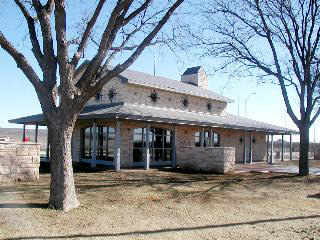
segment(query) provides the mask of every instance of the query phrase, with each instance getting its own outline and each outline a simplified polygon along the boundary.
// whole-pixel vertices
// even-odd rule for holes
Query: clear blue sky
[[[209,76],[209,89],[235,100],[235,102],[228,105],[228,112],[234,114],[238,115],[238,87],[240,95],[240,116],[244,116],[244,107],[246,97],[251,96],[247,102],[247,117],[257,120],[289,128],[297,129],[286,112],[279,86],[268,84],[257,85],[255,79],[243,78],[239,78],[235,76],[230,77],[230,73],[218,73],[211,75],[213,71],[214,59],[212,61],[202,60],[176,59],[175,55],[166,50],[164,54],[160,54],[158,48],[153,46],[147,49],[134,64],[131,69],[153,74],[153,67],[154,51],[157,51],[156,74],[162,76],[178,80],[186,68],[200,65],[204,66]],[[7,120],[42,112],[41,111],[40,105],[34,90],[32,86],[16,65],[12,58],[0,48],[0,65],[1,73],[0,104],[0,127],[20,127],[19,125],[9,124]],[[7,4],[9,5],[0,4],[0,30],[24,53],[29,53],[25,55],[30,58],[30,46],[21,39],[28,34],[21,16],[17,11],[12,3]],[[310,132],[310,140],[313,140],[313,126]],[[316,124],[317,133],[320,126],[317,119]],[[316,133],[316,139],[319,143],[320,134]],[[228,82],[231,77],[231,83],[224,88]],[[36,65],[35,61],[31,60],[32,65]],[[298,142],[298,136],[293,139]],[[251,95],[255,91],[256,95]]]

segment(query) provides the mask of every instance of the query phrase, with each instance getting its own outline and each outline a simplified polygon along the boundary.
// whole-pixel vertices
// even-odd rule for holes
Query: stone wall
[[[126,84],[124,90],[125,102],[128,103],[142,104],[150,106],[158,107],[179,109],[180,110],[196,112],[212,114],[225,114],[227,106],[227,103],[225,102],[194,96],[157,89],[151,87],[139,86],[131,84]],[[155,89],[157,94],[159,98],[155,104],[149,96]],[[186,96],[189,103],[186,108],[183,104],[183,100]],[[207,105],[210,102],[212,107],[210,111],[208,110]]]
[[[109,98],[109,91],[110,89],[114,89],[116,93],[112,100],[113,103],[120,102],[124,102],[126,96],[124,96],[124,85],[119,78],[113,78],[105,85],[104,86],[101,92],[100,91],[101,96],[100,100],[96,101],[95,96],[90,99],[87,103],[87,105],[106,104],[111,103],[110,99]]]
[[[211,148],[205,147],[178,147],[177,150],[177,164],[180,168],[193,170],[197,171],[210,172],[222,174],[234,173],[235,157],[235,149],[231,147],[224,148],[220,147],[216,148],[216,147]]]
[[[35,181],[39,179],[40,153],[40,144],[34,143],[24,143],[4,142],[0,142],[0,182],[13,181]]]
[[[221,134],[221,142],[220,147],[235,147],[236,159],[236,163],[243,163],[244,155],[244,130],[222,129],[215,129],[215,131]],[[262,161],[266,160],[266,133],[260,132],[252,132],[252,155],[253,161]],[[249,162],[250,142],[250,134],[247,130],[246,135],[246,158]],[[242,141],[239,140],[242,139]]]

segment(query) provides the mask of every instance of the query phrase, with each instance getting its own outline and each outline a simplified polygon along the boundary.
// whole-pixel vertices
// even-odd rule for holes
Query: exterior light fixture
[[[182,103],[184,107],[188,107],[189,105],[189,101],[187,97],[184,97],[182,101]]]
[[[100,93],[102,92],[98,92],[95,97],[95,101],[99,101],[102,100],[102,96],[104,96]]]
[[[117,94],[116,90],[112,87],[113,88],[109,89],[108,94],[107,94],[111,103],[112,103],[113,100]]]
[[[157,92],[155,90],[150,94],[149,98],[150,97],[153,103],[155,103],[159,100],[157,99],[160,99],[158,96]]]

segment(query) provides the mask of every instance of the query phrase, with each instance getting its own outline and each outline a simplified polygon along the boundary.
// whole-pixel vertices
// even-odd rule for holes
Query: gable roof
[[[79,120],[100,119],[120,119],[137,120],[159,122],[173,123],[178,124],[193,125],[224,128],[265,132],[279,134],[299,133],[298,131],[254,120],[241,117],[230,114],[222,115],[215,115],[206,113],[192,112],[169,108],[162,108],[150,106],[124,103],[114,103],[110,104],[104,104],[88,106],[85,107],[78,118]],[[9,123],[28,124],[45,124],[42,114],[10,120]]]
[[[127,69],[122,72],[119,76],[122,82],[132,84],[164,90],[179,93],[210,99],[229,103],[233,102],[233,100],[221,95],[206,89],[186,83],[179,81],[163,77],[153,75],[137,71]],[[81,71],[79,69],[78,73],[84,72],[83,71],[84,66],[89,64],[89,61],[86,61],[80,65]],[[109,68],[113,68],[112,66]]]

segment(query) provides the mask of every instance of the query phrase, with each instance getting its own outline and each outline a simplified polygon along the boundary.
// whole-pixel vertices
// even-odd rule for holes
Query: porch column
[[[292,161],[292,134],[290,134],[290,161]]]
[[[172,168],[176,168],[176,141],[177,131],[177,127],[178,126],[174,125],[174,129],[172,137],[172,156],[171,160]]]
[[[121,148],[121,121],[119,120],[117,120],[116,132],[115,147],[115,148],[114,167],[115,171],[120,171],[120,166]]]
[[[252,133],[250,130],[250,142],[249,146],[250,150],[249,151],[249,160],[251,164],[253,159],[252,152]]]
[[[145,165],[145,169],[148,170],[150,165],[150,146],[149,141],[150,143],[149,139],[150,135],[150,124],[147,124],[146,133],[146,152]]]
[[[282,133],[282,139],[281,152],[281,161],[284,161],[284,136]]]
[[[23,143],[26,135],[26,131],[25,133],[26,129],[26,124],[23,124],[23,132],[22,137],[22,141]]]
[[[266,146],[267,148],[266,152],[267,150],[266,157],[266,162],[270,161],[269,160],[269,133],[267,136],[267,146]]]
[[[95,121],[93,122],[92,135],[91,152],[92,152],[91,167],[96,167],[96,161],[97,145],[97,125]]]
[[[35,130],[35,141],[37,144],[38,140],[38,123],[36,123]]]
[[[213,147],[213,132],[211,128],[210,131],[210,147]]]
[[[46,153],[46,157],[47,161],[49,161],[49,157],[50,145],[49,130],[47,127],[47,142]]]
[[[273,150],[273,133],[271,136],[271,153],[270,153],[271,155],[270,159],[269,164],[273,164],[274,163]]]
[[[204,128],[201,128],[200,141],[200,147],[203,147],[204,145]]]
[[[243,161],[244,165],[247,161],[246,160],[246,131],[244,131],[244,143],[243,158],[244,160]]]

